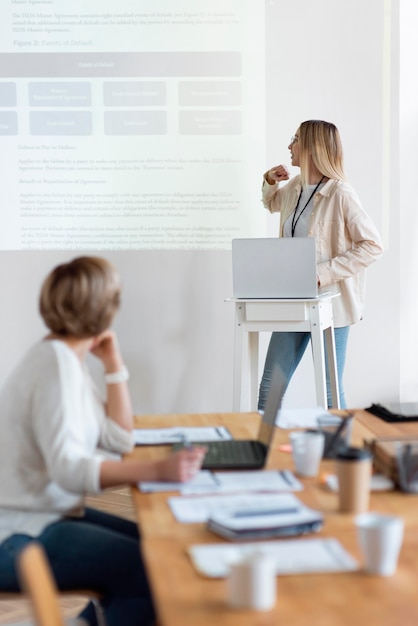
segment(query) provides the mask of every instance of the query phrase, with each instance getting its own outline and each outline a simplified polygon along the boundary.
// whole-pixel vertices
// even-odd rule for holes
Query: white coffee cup
[[[267,611],[272,609],[276,601],[276,570],[274,560],[268,555],[262,552],[256,552],[237,562],[230,565],[230,573],[227,582],[227,598],[228,604],[231,608],[244,609],[252,609],[260,611]]]
[[[302,476],[316,476],[319,470],[319,466],[322,458],[324,447],[325,437],[323,432],[317,431],[301,431],[291,433],[290,437],[292,452],[296,473]]]
[[[383,576],[392,576],[396,570],[399,555],[402,543],[404,530],[404,522],[401,517],[373,512],[368,512],[357,516],[355,520],[357,528],[358,538],[364,558],[364,569],[370,574],[375,574]]]

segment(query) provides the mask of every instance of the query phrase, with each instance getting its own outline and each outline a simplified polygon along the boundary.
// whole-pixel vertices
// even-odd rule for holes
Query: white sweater
[[[100,491],[99,474],[103,456],[97,451],[98,447],[121,454],[132,450],[133,436],[106,416],[103,403],[95,388],[87,367],[83,366],[73,351],[64,342],[45,340],[32,347],[5,383],[0,394],[0,542],[12,534],[21,533],[36,536],[50,523],[72,512],[82,510],[84,493],[96,493]]]

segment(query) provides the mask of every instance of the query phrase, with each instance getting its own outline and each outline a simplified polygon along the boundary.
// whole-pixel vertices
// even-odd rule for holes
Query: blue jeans
[[[258,406],[259,410],[264,410],[272,373],[274,366],[278,364],[281,368],[286,379],[288,385],[303,355],[310,340],[310,332],[274,332],[271,337],[267,353],[263,374],[260,385]],[[343,374],[346,355],[346,350],[349,331],[349,326],[334,329],[338,378],[341,408],[346,408],[345,396],[343,386]],[[327,397],[328,407],[331,407],[332,403],[331,391],[327,356],[325,352],[327,391]]]
[[[86,588],[100,592],[107,626],[149,626],[155,622],[155,616],[152,599],[140,553],[139,537],[136,524],[127,520],[92,509],[86,509],[85,515],[80,518],[65,518],[48,526],[38,537],[34,538],[27,535],[13,535],[0,544],[0,589],[4,591],[20,590],[16,569],[16,559],[21,549],[34,539],[45,548],[59,590],[66,590]],[[96,616],[93,604],[89,603],[80,615],[92,626],[97,626]]]

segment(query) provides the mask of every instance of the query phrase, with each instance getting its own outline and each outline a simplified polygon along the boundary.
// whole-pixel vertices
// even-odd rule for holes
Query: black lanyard
[[[294,237],[297,224],[302,214],[305,210],[309,204],[313,197],[317,191],[324,178],[323,175],[321,179],[314,189],[310,196],[305,205],[297,217],[296,216],[297,211],[303,191],[302,187],[292,218],[291,231],[291,236]]]

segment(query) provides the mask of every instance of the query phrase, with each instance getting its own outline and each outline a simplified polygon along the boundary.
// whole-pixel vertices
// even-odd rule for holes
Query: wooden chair
[[[73,598],[78,601],[78,600],[82,599],[86,602],[92,601],[94,605],[99,626],[106,626],[102,609],[100,605],[100,595],[91,590],[79,589],[75,589],[77,590],[65,591],[58,590],[59,598],[62,599],[68,599]],[[2,613],[1,602],[9,603],[20,602],[23,600],[28,600],[27,595],[19,591],[0,591],[0,616]],[[0,620],[0,626],[35,626],[33,620],[16,621],[4,623],[6,622]],[[66,617],[65,622],[66,626],[72,626],[74,621]],[[25,607],[18,609],[15,611],[18,613],[26,612]]]
[[[36,626],[85,626],[86,622],[80,618],[64,619],[59,605],[58,598],[60,594],[87,595],[88,599],[94,602],[99,626],[105,626],[104,615],[94,592],[83,590],[76,590],[69,592],[62,592],[57,589],[46,555],[41,545],[32,541],[21,553],[18,560],[18,568],[21,585],[28,597]]]

